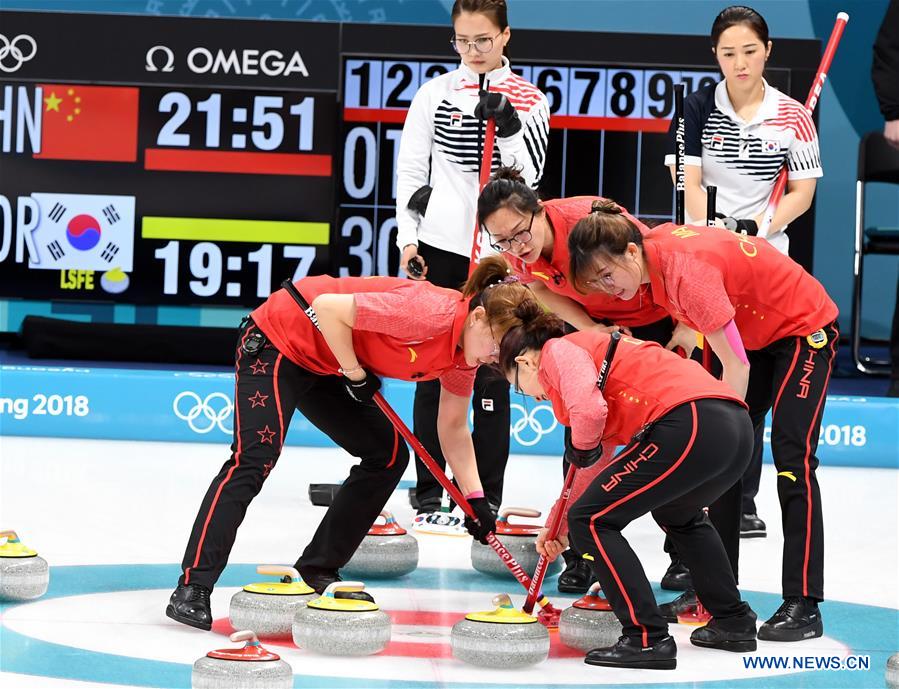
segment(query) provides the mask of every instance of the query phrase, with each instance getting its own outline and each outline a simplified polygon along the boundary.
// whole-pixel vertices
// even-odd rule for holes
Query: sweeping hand
[[[555,560],[558,556],[568,548],[569,541],[567,537],[563,535],[558,535],[556,539],[547,540],[548,528],[541,528],[538,533],[535,544],[535,547],[538,554],[545,557],[551,562]]]
[[[381,382],[379,377],[364,369],[365,377],[360,380],[353,380],[348,377],[344,376],[344,384],[347,391],[350,396],[359,403],[370,404],[374,396],[381,387]]]
[[[583,469],[592,466],[602,456],[602,447],[600,443],[595,448],[582,449],[576,448],[571,442],[567,442],[564,457],[565,461],[580,469]]]
[[[495,531],[496,525],[495,516],[486,498],[471,498],[468,501],[477,518],[477,521],[467,516],[464,521],[464,525],[467,531],[478,541],[483,544],[487,545],[487,535]]]

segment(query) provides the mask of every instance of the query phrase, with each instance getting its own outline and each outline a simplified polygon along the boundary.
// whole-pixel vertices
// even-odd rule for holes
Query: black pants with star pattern
[[[182,563],[181,584],[198,583],[212,589],[223,570],[248,507],[277,463],[294,410],[298,409],[306,419],[361,462],[351,470],[297,564],[326,569],[339,569],[350,559],[399,482],[409,460],[406,444],[377,406],[361,404],[349,397],[339,377],[318,375],[297,366],[269,343],[253,355],[244,348],[260,330],[250,319],[241,328],[236,357],[234,432],[231,454],[209,486],[194,523]],[[288,529],[284,529],[286,539],[291,537]]]

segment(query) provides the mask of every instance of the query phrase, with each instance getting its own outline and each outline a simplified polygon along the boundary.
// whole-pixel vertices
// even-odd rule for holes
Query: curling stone
[[[229,616],[233,629],[253,629],[259,637],[275,639],[291,639],[293,620],[297,609],[305,606],[307,602],[318,597],[317,593],[302,581],[296,569],[289,567],[264,565],[256,567],[258,574],[282,577],[288,581],[252,583],[246,586],[231,598]]]
[[[381,651],[389,644],[391,633],[390,617],[375,604],[369,601],[334,597],[336,591],[363,591],[365,586],[361,581],[334,582],[327,587],[323,595],[297,610],[292,627],[294,643],[300,648],[327,655],[344,656],[372,655]]]
[[[15,531],[1,531],[0,539],[6,539],[0,547],[0,601],[26,601],[38,598],[47,591],[49,583],[49,568],[47,562],[35,551],[22,544]]]
[[[418,564],[419,552],[417,540],[398,524],[390,512],[384,509],[378,517],[384,519],[385,524],[374,523],[350,560],[341,570],[358,577],[377,577],[386,578],[403,576],[415,570]]]
[[[886,687],[889,689],[899,689],[899,653],[895,653],[887,659],[885,678]]]
[[[501,669],[526,667],[541,662],[548,657],[550,646],[549,632],[536,618],[513,608],[508,594],[499,594],[493,598],[493,604],[497,606],[495,610],[483,612],[471,613],[452,627],[451,642],[453,656],[457,659],[474,665]]]
[[[537,535],[541,527],[537,525],[510,523],[509,516],[540,517],[542,512],[527,508],[510,507],[502,509],[496,522],[495,534],[526,572],[534,572],[539,558],[535,545]],[[483,573],[501,577],[514,577],[509,569],[490,546],[473,540],[471,548],[471,560],[473,568]],[[550,576],[561,568],[557,561],[548,565],[546,576]]]
[[[260,645],[255,633],[251,631],[234,632],[229,638],[233,642],[246,641],[245,647],[237,649],[232,648],[212,651],[194,663],[191,680],[192,689],[289,689],[293,687],[293,673],[290,665]]]
[[[621,625],[607,600],[600,595],[600,584],[594,583],[586,595],[562,612],[559,623],[560,640],[567,646],[585,651],[615,645],[622,632]]]

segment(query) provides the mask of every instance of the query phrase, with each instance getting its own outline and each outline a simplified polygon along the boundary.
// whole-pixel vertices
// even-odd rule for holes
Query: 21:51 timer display
[[[263,94],[257,91],[230,91],[217,92],[186,89],[163,92],[159,98],[156,109],[164,121],[157,133],[155,145],[159,147],[265,151],[270,152],[306,152],[317,148],[315,138],[315,96],[298,93],[281,93]]]

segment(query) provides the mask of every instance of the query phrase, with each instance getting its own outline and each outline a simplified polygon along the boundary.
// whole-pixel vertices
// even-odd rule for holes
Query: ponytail
[[[519,168],[504,166],[495,171],[479,196],[478,201],[478,218],[479,226],[483,228],[487,218],[502,208],[513,208],[523,215],[527,215],[531,213],[539,213],[542,209],[535,191],[526,184]]]
[[[537,301],[529,301],[521,304],[516,308],[514,314],[520,324],[509,329],[501,341],[500,352],[497,365],[506,376],[516,365],[515,358],[528,350],[534,350],[539,351],[548,340],[563,336],[564,332],[563,321],[553,313],[546,311]]]
[[[514,275],[505,259],[500,256],[491,256],[483,259],[462,288],[463,296],[472,298],[469,305],[470,311],[479,306],[484,308],[488,322],[496,340],[501,342],[507,331],[523,324],[518,310],[525,309],[520,313],[531,313],[534,308],[542,312],[542,308],[528,288]]]

